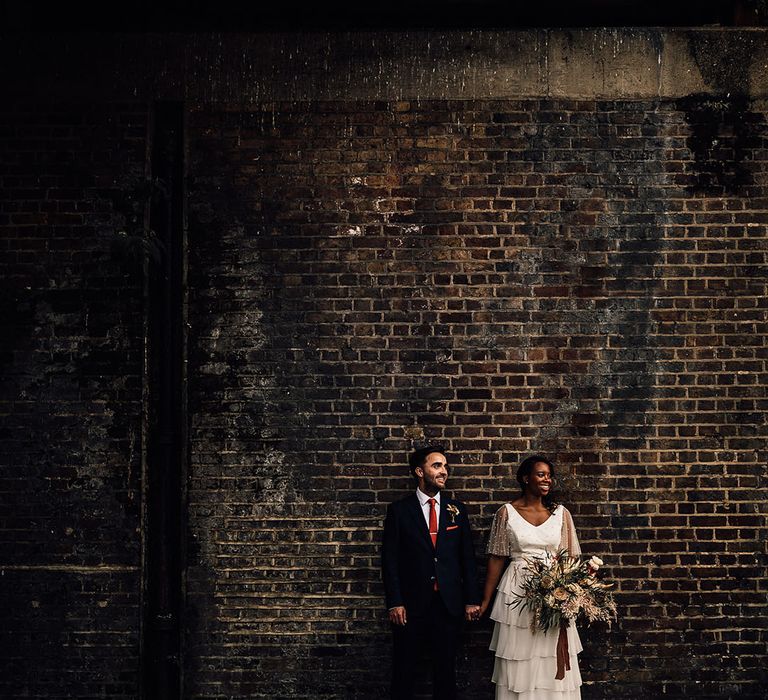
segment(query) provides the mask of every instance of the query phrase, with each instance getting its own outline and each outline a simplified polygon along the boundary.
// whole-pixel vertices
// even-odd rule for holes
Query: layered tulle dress
[[[510,605],[517,600],[515,593],[520,591],[520,582],[525,574],[523,557],[542,557],[548,552],[566,549],[573,557],[581,553],[570,514],[565,507],[558,505],[547,521],[537,526],[530,523],[510,504],[506,504],[496,513],[489,538],[488,553],[511,558],[500,581],[491,614],[495,624],[490,647],[496,656],[492,680],[496,685],[496,700],[575,700],[580,698],[581,677],[576,656],[582,649],[578,633],[573,623],[568,627],[567,634],[570,669],[566,671],[563,680],[557,680],[557,649],[558,629],[551,629],[546,634],[539,630],[531,631],[531,616],[527,608]]]

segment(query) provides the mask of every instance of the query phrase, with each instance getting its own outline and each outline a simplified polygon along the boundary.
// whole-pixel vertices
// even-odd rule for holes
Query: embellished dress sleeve
[[[487,554],[504,557],[512,557],[512,546],[507,528],[508,516],[508,512],[506,506],[502,506],[496,513],[491,527],[487,549]]]
[[[560,548],[566,549],[569,555],[573,557],[580,556],[582,552],[580,546],[571,514],[563,505],[563,512]]]

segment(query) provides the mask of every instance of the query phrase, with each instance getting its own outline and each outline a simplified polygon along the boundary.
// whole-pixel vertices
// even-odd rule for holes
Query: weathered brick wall
[[[406,451],[425,440],[442,442],[453,452],[452,492],[469,504],[480,549],[494,510],[515,493],[514,470],[521,457],[535,450],[550,454],[558,464],[563,498],[573,511],[585,550],[605,557],[618,585],[619,620],[611,632],[585,630],[583,664],[587,697],[762,697],[761,666],[765,648],[766,268],[768,209],[765,106],[739,98],[677,100],[552,100],[271,103],[253,107],[196,105],[190,114],[190,438],[187,693],[190,698],[363,698],[384,693],[389,663],[377,546],[386,503],[412,489],[404,465]],[[462,669],[465,698],[489,698],[489,625],[483,622],[468,634]]]
[[[114,259],[115,231],[132,230],[142,202],[134,190],[145,174],[146,109],[135,105],[34,103],[9,100],[0,109],[0,306],[0,596],[3,620],[0,630],[0,695],[4,698],[134,698],[138,696],[139,602],[141,588],[139,523],[141,462],[142,334],[142,277],[127,261]]]

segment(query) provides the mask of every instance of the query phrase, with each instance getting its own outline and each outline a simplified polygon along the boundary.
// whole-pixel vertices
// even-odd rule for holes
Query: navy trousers
[[[423,615],[416,616],[407,610],[407,622],[405,626],[393,626],[393,672],[391,696],[393,700],[411,700],[414,696],[418,664],[422,662],[425,656],[430,660],[432,669],[433,696],[434,700],[456,700],[456,679],[455,664],[462,619],[450,614],[446,608],[438,592],[434,592],[429,606]]]

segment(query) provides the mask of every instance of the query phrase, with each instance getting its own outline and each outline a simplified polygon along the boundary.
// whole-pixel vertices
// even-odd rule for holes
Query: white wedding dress
[[[495,623],[490,649],[496,653],[492,680],[496,685],[496,700],[579,700],[582,682],[577,656],[582,650],[578,632],[572,623],[567,630],[570,670],[566,670],[563,680],[555,680],[557,670],[556,647],[559,629],[551,629],[545,634],[539,630],[532,632],[530,626],[531,615],[528,609],[509,605],[515,602],[525,563],[522,557],[542,556],[562,548],[567,549],[571,555],[579,555],[580,551],[570,514],[563,506],[558,505],[553,514],[542,525],[536,526],[525,520],[511,504],[506,504],[496,513],[487,553],[510,557],[511,561],[500,581],[491,614]]]

